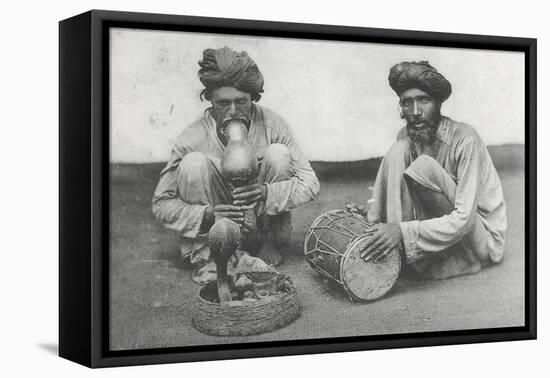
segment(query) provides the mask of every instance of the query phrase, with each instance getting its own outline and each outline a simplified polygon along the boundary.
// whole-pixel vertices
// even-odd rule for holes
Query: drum
[[[360,258],[359,250],[367,241],[370,236],[365,234],[365,230],[372,225],[361,215],[345,210],[332,210],[318,217],[307,231],[304,243],[304,252],[306,259],[311,266],[321,274],[344,288],[352,300],[367,301],[376,299],[387,293],[395,283],[399,274],[401,266],[401,260],[398,250],[394,249],[385,257],[376,262],[371,261],[367,262]]]

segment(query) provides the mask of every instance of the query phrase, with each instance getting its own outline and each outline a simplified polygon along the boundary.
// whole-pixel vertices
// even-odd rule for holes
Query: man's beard
[[[426,123],[422,128],[418,128],[416,123],[412,122],[408,122],[406,126],[407,133],[413,142],[426,143],[430,143],[434,141],[436,133],[439,127],[440,119],[439,116],[436,120],[424,121]]]

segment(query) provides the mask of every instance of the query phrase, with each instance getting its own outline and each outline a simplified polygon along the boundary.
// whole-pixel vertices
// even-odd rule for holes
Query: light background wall
[[[141,162],[162,161],[168,159],[171,143],[182,129],[198,118],[211,103],[199,100],[199,93],[203,88],[197,76],[198,64],[204,49],[227,46],[238,51],[247,51],[259,66],[265,80],[264,93],[260,102],[278,113],[286,119],[305,154],[311,160],[337,161],[356,160],[381,156],[388,150],[403,122],[398,115],[397,97],[388,84],[388,73],[391,66],[401,61],[427,60],[451,81],[453,93],[443,106],[443,113],[455,119],[472,124],[487,144],[524,143],[524,53],[466,49],[425,47],[260,37],[235,36],[131,29],[112,29],[111,36],[111,158],[113,162]]]

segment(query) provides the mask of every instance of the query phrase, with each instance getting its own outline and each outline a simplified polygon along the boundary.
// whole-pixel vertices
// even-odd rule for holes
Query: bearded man
[[[289,240],[291,228],[290,210],[316,198],[319,191],[319,182],[309,163],[298,147],[286,122],[274,112],[257,104],[263,92],[264,79],[255,62],[244,52],[239,53],[226,47],[219,49],[205,49],[200,63],[199,78],[204,87],[200,98],[210,101],[211,105],[199,119],[184,129],[175,142],[169,161],[162,171],[153,198],[153,214],[168,228],[177,231],[181,236],[182,242],[180,250],[183,257],[196,264],[205,263],[211,253],[206,242],[209,229],[218,217],[227,217],[242,225],[245,220],[243,208],[252,205],[256,208],[258,233],[255,238],[258,245],[248,252],[256,254],[269,264],[278,265],[281,260],[280,250]],[[242,121],[248,130],[248,142],[255,152],[259,163],[259,174],[255,183],[234,189],[223,180],[221,173],[221,160],[227,141],[224,132],[225,125],[235,120]]]
[[[448,80],[426,61],[416,62],[403,62],[392,67],[389,74],[389,84],[399,97],[401,117],[406,120],[406,125],[398,134],[397,140],[384,157],[378,172],[367,218],[376,224],[372,229],[373,236],[362,252],[366,260],[383,258],[392,248],[399,248],[406,263],[412,265],[423,279],[443,279],[459,275],[477,273],[485,264],[501,262],[503,256],[507,223],[505,203],[499,178],[486,147],[473,127],[441,115],[441,105],[451,95],[452,89]]]

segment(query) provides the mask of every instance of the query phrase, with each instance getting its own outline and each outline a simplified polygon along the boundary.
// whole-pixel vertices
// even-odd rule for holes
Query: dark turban
[[[226,86],[231,86],[241,91],[247,92],[256,95],[256,101],[261,96],[258,94],[263,92],[263,77],[254,61],[250,58],[246,52],[238,53],[226,47],[217,50],[211,49],[204,50],[202,61],[199,61],[200,69],[198,73],[199,78],[203,85],[209,90]]]
[[[388,79],[390,87],[400,96],[405,91],[412,88],[416,88],[422,90],[437,100],[443,102],[448,99],[452,91],[452,87],[448,80],[426,61],[418,62],[404,62],[394,65],[390,70]]]

